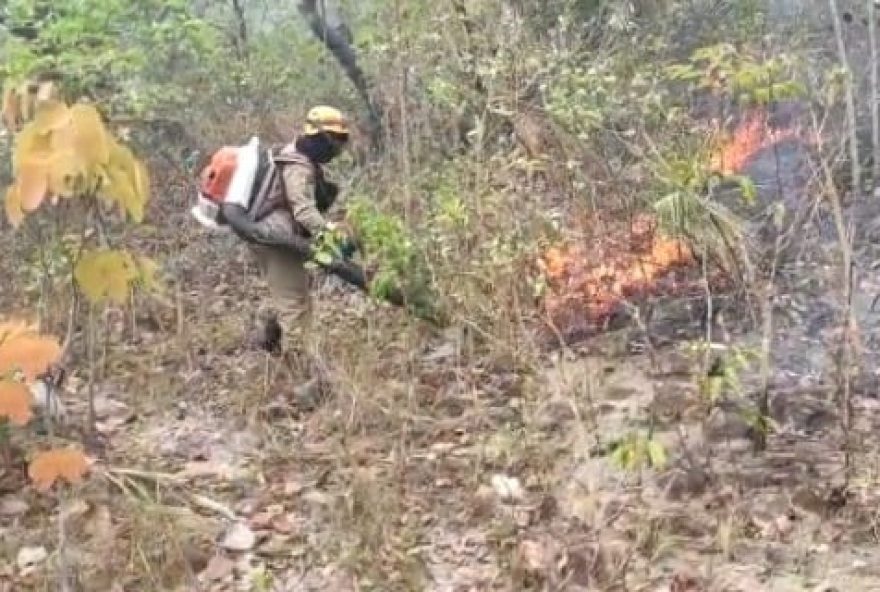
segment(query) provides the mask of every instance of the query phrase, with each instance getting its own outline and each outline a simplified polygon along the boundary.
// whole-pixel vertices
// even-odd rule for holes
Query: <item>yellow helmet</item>
[[[349,129],[348,122],[342,113],[338,109],[328,106],[321,105],[311,108],[307,114],[303,132],[306,135],[314,135],[324,132],[332,132],[340,134],[349,134]]]

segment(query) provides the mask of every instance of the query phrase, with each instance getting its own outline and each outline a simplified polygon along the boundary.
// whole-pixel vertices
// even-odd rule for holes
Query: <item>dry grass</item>
[[[415,327],[393,311],[371,312],[370,327],[344,328],[342,319],[353,314],[329,298],[319,304],[333,397],[313,413],[265,416],[253,402],[263,400],[263,354],[236,350],[229,326],[246,326],[246,312],[224,317],[221,333],[193,326],[185,353],[176,335],[148,335],[108,367],[106,387],[139,418],[113,433],[110,464],[173,473],[200,463],[205,472],[172,482],[129,477],[127,488],[99,479],[75,496],[89,505],[81,527],[72,522],[65,552],[87,590],[109,589],[112,583],[140,589],[186,589],[213,554],[227,526],[221,516],[193,502],[192,493],[210,498],[246,518],[267,537],[254,551],[251,564],[266,566],[278,589],[450,590],[466,585],[489,590],[559,589],[662,590],[675,574],[697,573],[711,590],[732,590],[809,589],[824,579],[868,587],[876,517],[865,515],[875,494],[869,472],[844,507],[835,509],[828,485],[840,466],[832,438],[777,437],[760,458],[743,452],[742,439],[701,440],[701,418],[688,413],[697,397],[688,359],[669,351],[660,352],[667,375],[649,377],[647,359],[612,360],[573,353],[550,355],[539,372],[518,374],[498,364],[510,353],[490,345],[464,356],[450,339]],[[656,430],[677,460],[670,470],[623,472],[597,451],[627,430],[640,426],[651,406],[667,409]],[[33,506],[16,532],[31,533],[25,540],[54,549],[56,528]],[[503,500],[491,483],[494,474],[518,479],[523,491]],[[685,460],[700,457],[712,445],[712,467],[705,475]],[[110,525],[114,562],[99,561],[109,540],[93,531]],[[58,574],[49,568],[23,589],[56,583]],[[290,524],[265,526],[266,511],[288,514]],[[228,589],[218,580],[206,589]],[[279,394],[290,392],[283,382],[276,386]]]
[[[842,488],[839,417],[823,391],[795,381],[775,389],[769,408],[776,426],[763,453],[754,455],[744,413],[762,378],[755,367],[740,371],[741,389],[728,388],[729,401],[711,405],[699,390],[713,355],[685,351],[703,332],[699,311],[601,333],[580,346],[561,343],[545,325],[534,289],[536,255],[562,235],[588,245],[591,238],[576,233],[594,205],[608,202],[627,212],[653,188],[645,158],[621,157],[627,138],[595,144],[562,136],[543,158],[521,153],[543,143],[525,133],[552,127],[539,113],[514,120],[521,148],[495,147],[491,156],[445,162],[436,176],[404,178],[391,167],[430,153],[428,134],[438,114],[413,105],[406,151],[398,145],[383,164],[352,179],[352,191],[388,195],[387,205],[406,212],[409,227],[432,239],[421,246],[454,321],[442,331],[327,282],[316,291],[318,332],[310,336],[331,395],[314,410],[299,409],[292,392],[296,380],[278,357],[267,360],[275,379],[266,386],[266,355],[244,346],[254,307],[267,293],[244,249],[233,240],[212,239],[194,230],[183,207],[187,197],[171,184],[151,206],[147,225],[126,237],[136,248],[162,258],[168,287],[165,298],[141,297],[135,311],[114,311],[100,319],[107,343],[100,353],[98,384],[101,471],[66,500],[79,506],[66,522],[64,545],[59,545],[58,501],[30,491],[20,465],[10,464],[0,476],[0,511],[20,501],[17,512],[0,513],[7,536],[0,547],[0,590],[56,589],[63,570],[80,590],[359,590],[456,592],[460,590],[721,591],[869,590],[880,588],[876,573],[878,528],[875,406],[868,388],[855,389],[852,440],[860,440],[847,488]],[[2,311],[27,310],[32,298],[23,281],[31,271],[16,264],[28,247],[4,232],[0,270],[12,287],[0,292]],[[612,461],[612,449],[626,434],[649,432],[667,450],[668,466],[622,468]],[[755,343],[741,321],[754,311],[735,301],[714,328],[720,348]],[[430,226],[431,200],[444,190],[461,198],[470,218],[460,225]],[[83,423],[88,372],[79,359],[72,366],[64,394],[75,426]],[[566,160],[574,154],[596,170],[587,187],[575,190],[576,175],[537,169],[538,161]],[[781,320],[778,365],[816,347]],[[277,133],[289,124],[244,118],[204,136],[205,141],[257,129]],[[14,564],[22,545],[46,547],[49,557],[25,578]],[[830,258],[811,261],[808,280],[833,285]],[[236,551],[224,548],[236,520],[256,536]],[[64,303],[49,309],[56,326],[64,328]],[[783,296],[798,296],[797,282],[782,283]],[[29,444],[47,437],[28,432]],[[60,436],[80,438],[69,426]]]

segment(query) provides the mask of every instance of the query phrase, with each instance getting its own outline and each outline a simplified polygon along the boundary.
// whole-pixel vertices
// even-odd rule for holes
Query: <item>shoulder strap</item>
[[[271,150],[273,159],[275,163],[286,164],[304,164],[314,168],[313,163],[303,154],[295,150],[292,150],[288,147],[284,147],[278,150]]]
[[[267,212],[270,193],[274,180],[277,175],[276,159],[271,148],[261,152],[260,172],[258,179],[258,183],[255,184],[248,215],[252,221],[257,221],[263,217]]]
[[[286,165],[297,164],[306,165],[314,171],[317,179],[323,179],[323,171],[304,155],[294,150],[290,150],[286,147],[276,148],[266,149],[261,157],[261,170],[260,181],[255,186],[250,209],[248,213],[250,218],[254,221],[258,221],[273,211],[279,204],[273,202],[273,187],[277,179],[279,171]],[[266,161],[264,166],[262,162],[264,157]],[[282,193],[285,187],[281,184]]]

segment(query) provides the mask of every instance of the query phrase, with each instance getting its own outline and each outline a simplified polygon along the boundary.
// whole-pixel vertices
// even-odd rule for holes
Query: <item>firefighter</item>
[[[270,301],[260,308],[259,315],[270,325],[283,329],[283,347],[302,368],[308,371],[316,352],[308,345],[313,342],[310,274],[305,265],[308,256],[297,254],[281,244],[307,241],[311,243],[325,231],[340,230],[338,226],[325,218],[325,213],[337,198],[338,186],[325,178],[323,167],[339,155],[348,145],[350,132],[347,120],[338,109],[328,106],[315,106],[308,112],[301,133],[278,152],[276,160],[280,169],[260,202],[253,204],[249,219],[256,222],[245,226],[245,220],[230,220],[252,249],[269,287]],[[311,393],[319,386],[318,377],[313,377],[296,387],[297,393]]]

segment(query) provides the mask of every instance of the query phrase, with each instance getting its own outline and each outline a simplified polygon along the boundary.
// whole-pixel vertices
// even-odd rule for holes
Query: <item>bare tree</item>
[[[234,38],[236,50],[239,59],[243,59],[247,58],[248,36],[247,21],[244,6],[242,0],[232,0],[232,8],[234,13],[237,26],[237,30]]]
[[[302,0],[299,5],[299,11],[306,19],[313,33],[327,48],[335,57],[356,89],[367,109],[371,140],[375,149],[379,149],[381,140],[381,118],[370,93],[365,75],[357,62],[356,52],[352,46],[352,36],[349,28],[334,11],[328,11],[325,0]]]
[[[878,51],[876,33],[876,0],[867,0],[867,5],[870,49],[870,99],[871,103],[873,162],[872,179],[872,185],[875,190],[880,182],[880,90],[878,80]]]
[[[842,266],[842,282],[844,306],[843,333],[839,358],[840,378],[840,400],[844,441],[844,451],[846,474],[848,480],[851,467],[851,447],[850,438],[852,422],[851,377],[852,349],[854,322],[852,316],[852,274],[853,268],[851,235],[844,220],[839,197],[834,193],[830,196],[835,217],[843,259]],[[861,192],[861,169],[857,136],[857,128],[854,86],[844,39],[840,13],[837,0],[829,0],[829,7],[841,66],[847,74],[845,89],[845,96],[852,178],[851,191],[853,199],[857,199]]]

